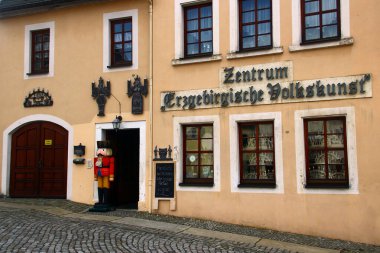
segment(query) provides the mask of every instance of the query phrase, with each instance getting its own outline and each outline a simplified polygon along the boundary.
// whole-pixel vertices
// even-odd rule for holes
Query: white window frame
[[[216,192],[220,191],[221,179],[220,156],[220,123],[219,116],[192,116],[188,117],[173,117],[174,141],[174,151],[177,158],[176,163],[176,187],[177,191],[201,191]],[[204,124],[209,123],[213,125],[213,145],[214,167],[214,185],[211,187],[206,187],[180,186],[179,184],[183,182],[183,137],[183,125],[190,124]]]
[[[174,37],[175,41],[175,58],[172,62],[173,65],[187,64],[200,62],[220,60],[223,58],[220,56],[219,41],[219,0],[212,0],[213,30],[213,55],[209,57],[204,57],[188,59],[184,59],[184,12],[183,8],[191,4],[200,4],[210,2],[210,0],[175,0],[174,16],[175,22],[174,21],[175,29],[175,33]]]
[[[237,114],[230,115],[229,121],[230,135],[230,173],[231,192],[246,193],[266,193],[283,194],[284,192],[283,164],[282,141],[282,125],[281,112],[270,112],[268,113]],[[275,168],[276,188],[239,188],[238,186],[240,183],[240,168],[239,149],[239,145],[238,124],[242,122],[257,122],[260,121],[273,121],[274,123],[275,163]]]
[[[239,0],[229,0],[230,6],[230,48],[230,52],[227,56],[227,59],[247,57],[263,55],[283,53],[283,49],[281,45],[280,36],[280,0],[272,0],[272,30],[273,48],[265,50],[261,50],[249,52],[238,53],[239,50]]]
[[[133,9],[131,10],[127,10],[118,12],[106,13],[103,14],[103,72],[109,72],[122,71],[133,70],[138,69],[138,9]],[[111,55],[110,51],[111,45],[111,36],[110,38],[111,30],[111,20],[123,18],[127,18],[132,17],[132,65],[130,66],[112,68],[108,68],[111,64]]]
[[[359,194],[358,183],[357,151],[356,146],[356,133],[355,112],[354,107],[339,107],[337,108],[329,108],[306,110],[299,110],[295,111],[295,133],[296,155],[297,185],[297,192],[300,194]],[[304,132],[304,119],[327,117],[335,117],[338,116],[344,116],[346,119],[346,126],[347,152],[349,185],[349,189],[323,189],[305,188],[306,182],[306,166]]]
[[[349,0],[340,0],[340,8],[341,28],[340,26],[341,32],[341,38],[339,41],[325,42],[307,45],[301,45],[302,39],[301,13],[301,0],[292,0],[292,44],[294,45],[289,46],[289,51],[297,51],[313,49],[340,46],[349,45],[353,44],[353,39],[350,33],[350,13]]]
[[[49,22],[42,23],[27,25],[25,26],[24,45],[24,79],[32,79],[46,77],[54,77],[54,55],[55,33],[55,24],[54,20]],[[29,75],[27,74],[31,73],[32,65],[31,67],[32,61],[32,40],[31,33],[34,31],[41,30],[44,29],[49,29],[50,34],[49,43],[49,73],[43,74]]]

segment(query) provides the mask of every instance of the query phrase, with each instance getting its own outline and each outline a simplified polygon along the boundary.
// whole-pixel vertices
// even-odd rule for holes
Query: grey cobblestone
[[[0,252],[120,252],[277,252],[291,252],[286,250],[261,246],[234,242],[185,234],[176,234],[163,230],[138,227],[101,221],[98,222],[73,218],[63,218],[38,211],[28,212],[24,210],[8,210],[0,207]],[[217,231],[258,237],[260,238],[312,246],[339,250],[343,253],[350,252],[380,252],[379,246],[356,243],[346,241],[281,232],[270,230],[221,223],[203,220],[153,214],[122,209],[106,213],[95,213],[107,216],[124,217],[129,217],[166,222]],[[0,202],[16,203],[37,206],[56,207],[77,213],[94,214],[86,212],[90,206],[65,200],[29,199],[13,199],[3,198]]]

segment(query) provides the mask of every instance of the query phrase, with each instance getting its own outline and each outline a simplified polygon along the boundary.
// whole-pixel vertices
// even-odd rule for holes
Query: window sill
[[[179,186],[184,187],[213,187],[214,185],[213,181],[212,183],[179,183]]]
[[[229,59],[236,59],[250,57],[261,56],[278,54],[282,54],[283,52],[283,47],[275,47],[277,48],[272,48],[270,49],[257,51],[245,52],[234,52],[228,53],[226,58]]]
[[[40,72],[26,73],[27,76],[37,76],[48,75],[49,73],[49,71],[43,71],[45,72]]]
[[[132,63],[128,64],[113,65],[107,66],[108,69],[112,69],[123,68],[132,66]]]
[[[241,188],[272,188],[272,189],[276,188],[276,184],[274,183],[241,183],[236,187]]]
[[[214,55],[207,57],[192,58],[186,59],[173,59],[172,61],[172,65],[174,66],[190,64],[207,62],[218,61],[222,60],[222,58],[221,54],[216,54],[218,55]]]
[[[305,45],[295,45],[289,46],[289,51],[291,52],[295,52],[307,50],[311,50],[318,49],[336,47],[353,45],[354,41],[355,40],[351,37],[347,38],[344,38],[338,41],[328,42],[315,44]]]
[[[312,184],[307,184],[303,186],[307,189],[343,189],[341,190],[350,189],[349,184],[345,183],[340,184],[328,183],[316,183]]]

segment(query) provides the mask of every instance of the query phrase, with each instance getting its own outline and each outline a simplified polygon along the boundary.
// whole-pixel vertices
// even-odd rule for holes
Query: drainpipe
[[[149,85],[150,89],[149,94],[149,127],[150,141],[149,160],[149,164],[150,172],[148,184],[149,192],[149,213],[152,213],[153,193],[153,156],[152,154],[153,150],[153,0],[148,0],[149,4]]]

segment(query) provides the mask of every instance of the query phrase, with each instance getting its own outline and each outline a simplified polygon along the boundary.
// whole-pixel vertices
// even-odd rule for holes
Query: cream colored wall
[[[154,1],[154,102],[153,106],[154,116],[154,145],[162,146],[173,145],[173,117],[209,115],[219,115],[220,120],[221,152],[220,162],[221,166],[221,192],[203,192],[177,191],[177,211],[169,211],[169,202],[161,201],[157,212],[179,216],[195,217],[299,233],[370,243],[380,244],[380,203],[379,198],[380,190],[380,171],[377,165],[380,161],[377,152],[380,139],[380,117],[376,110],[380,105],[378,84],[380,60],[379,30],[376,22],[380,4],[377,0],[362,1],[358,0],[350,0],[350,16],[351,34],[354,39],[354,44],[349,46],[311,50],[290,53],[288,48],[292,43],[292,8],[290,0],[281,1],[281,44],[284,50],[283,54],[259,56],[239,59],[227,60],[226,56],[229,51],[229,0],[219,0],[220,32],[220,49],[223,59],[218,61],[177,66],[172,66],[171,61],[174,57],[174,1]],[[221,68],[229,66],[240,66],[289,61],[293,62],[295,80],[318,79],[372,73],[373,98],[337,100],[332,101],[253,106],[164,112],[160,111],[160,93],[164,91],[174,91],[198,89],[210,89],[219,87],[219,72]],[[354,107],[355,113],[358,167],[359,194],[297,194],[294,111],[333,107]],[[230,161],[229,116],[233,114],[263,112],[280,112],[282,116],[282,138],[284,181],[284,194],[231,193],[230,176]]]
[[[0,67],[0,85],[3,92],[2,101],[3,105],[0,109],[1,120],[0,129],[4,130],[19,119],[29,115],[40,114],[53,115],[69,123],[74,128],[74,145],[81,143],[86,146],[86,159],[92,159],[95,149],[95,123],[110,122],[119,114],[119,103],[112,97],[108,98],[105,108],[106,117],[97,117],[98,106],[91,96],[91,82],[98,81],[100,76],[111,81],[111,92],[121,103],[123,121],[145,121],[149,124],[149,109],[148,98],[144,98],[144,113],[140,115],[131,115],[131,99],[126,95],[127,89],[127,80],[132,78],[133,73],[147,79],[149,72],[149,26],[148,1],[107,1],[103,3],[86,4],[29,15],[0,20]],[[103,14],[122,11],[138,9],[139,52],[138,69],[103,73]],[[55,57],[54,77],[44,77],[24,80],[24,34],[26,25],[49,22],[55,21]],[[87,203],[93,203],[92,169],[85,169],[86,165],[73,165],[73,171],[72,200]],[[39,87],[49,91],[54,102],[54,106],[48,107],[24,108],[23,103],[26,96],[33,90]],[[0,155],[4,152],[0,146]],[[151,139],[148,131],[147,140]]]

